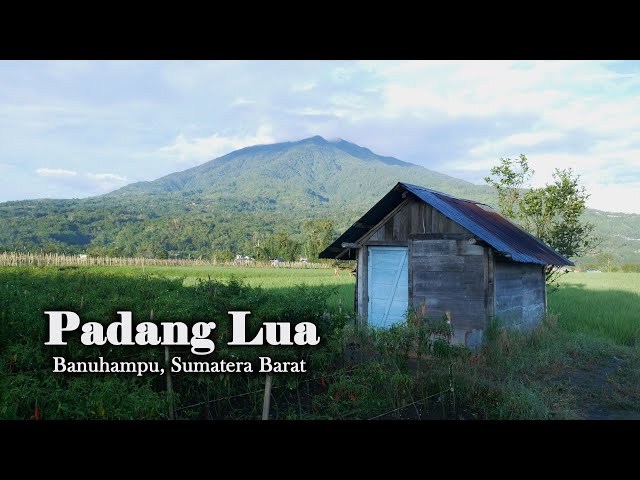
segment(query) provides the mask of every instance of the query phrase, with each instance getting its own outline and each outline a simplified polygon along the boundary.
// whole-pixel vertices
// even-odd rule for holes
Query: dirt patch
[[[633,367],[627,359],[615,356],[607,358],[605,362],[569,371],[568,380],[574,397],[579,404],[574,405],[574,409],[583,419],[594,420],[624,420],[635,419],[640,420],[640,386],[637,381],[633,381]]]

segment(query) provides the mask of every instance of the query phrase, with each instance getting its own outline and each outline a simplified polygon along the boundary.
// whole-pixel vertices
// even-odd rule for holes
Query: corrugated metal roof
[[[487,205],[475,201],[462,199],[440,192],[422,187],[405,183],[399,183],[357,222],[320,254],[320,258],[335,258],[346,249],[341,247],[342,243],[353,243],[379,222],[402,201],[402,192],[408,191],[433,207],[444,215],[462,226],[503,254],[509,255],[512,260],[525,263],[557,265],[574,265],[571,261],[565,258],[543,242],[504,217]],[[355,251],[351,250],[340,258],[355,259]]]

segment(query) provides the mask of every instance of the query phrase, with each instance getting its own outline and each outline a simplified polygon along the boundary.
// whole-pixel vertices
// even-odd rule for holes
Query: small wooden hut
[[[480,345],[483,331],[489,318],[498,317],[503,325],[512,328],[529,329],[539,324],[546,314],[546,296],[545,265],[574,265],[550,247],[504,217],[487,205],[407,183],[398,183],[389,193],[320,254],[320,258],[328,258],[357,260],[355,310],[362,322],[378,327],[384,327],[404,320],[409,305],[427,304],[429,317],[440,318],[446,314],[450,317],[454,331],[454,341],[473,347]]]

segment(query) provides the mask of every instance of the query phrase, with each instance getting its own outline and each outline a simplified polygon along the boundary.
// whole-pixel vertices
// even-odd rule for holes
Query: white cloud
[[[516,150],[525,148],[535,146],[547,141],[560,139],[564,135],[559,132],[533,132],[519,133],[507,136],[495,141],[484,141],[479,145],[470,149],[469,152],[472,155],[485,155],[490,154],[493,158],[497,158],[502,155],[502,152]]]
[[[317,85],[317,83],[312,81],[292,85],[292,91],[295,92],[306,92],[314,89]]]
[[[111,173],[83,173],[72,170],[57,168],[39,168],[35,170],[35,174],[47,180],[47,184],[50,188],[50,192],[44,192],[44,196],[51,197],[55,197],[60,186],[64,187],[77,196],[95,195],[109,192],[117,188],[124,186],[128,181],[127,177]]]
[[[129,183],[128,177],[111,173],[87,173],[86,176],[87,179],[86,188],[93,192],[92,194],[98,194],[107,193],[123,186]]]
[[[318,134],[345,138],[380,152],[479,182],[499,158],[526,153],[536,172],[536,181],[547,181],[555,167],[573,167],[600,198],[617,199],[611,185],[622,185],[627,194],[633,194],[634,181],[640,181],[640,62],[556,61],[318,61],[54,62],[0,62],[0,162],[21,168],[0,167],[5,182],[20,182],[20,168],[43,182],[73,185],[74,191],[97,191],[123,182],[122,178],[151,180],[163,174],[196,165],[244,146]],[[34,173],[43,158],[64,158],[69,162]],[[38,194],[38,188],[24,184],[20,189]],[[54,170],[77,171],[75,176]]]
[[[208,137],[189,137],[180,133],[172,144],[162,147],[154,152],[145,154],[145,158],[158,156],[170,159],[175,167],[191,167],[213,159],[235,150],[257,144],[267,144],[275,141],[271,131],[271,127],[267,125],[260,126],[255,134],[226,136],[216,133]]]
[[[520,63],[503,61],[472,61],[468,62],[413,62],[406,65],[395,65],[387,69],[382,69],[379,73],[384,80],[384,114],[395,116],[411,113],[420,117],[431,111],[448,117],[485,116],[508,113],[537,112],[566,100],[568,93],[561,90],[556,82],[548,82],[548,78],[553,78],[565,67],[561,64],[545,62],[534,63],[530,68],[522,68]]]
[[[637,200],[640,194],[640,181],[635,183],[625,184],[596,184],[588,186],[588,192],[592,195],[586,203],[589,207],[605,211],[631,213],[640,213],[637,204]]]
[[[85,60],[72,60],[68,61],[56,60],[46,62],[46,68],[50,75],[59,80],[71,80],[79,76],[87,74],[92,71],[94,65],[90,62]]]
[[[76,171],[63,169],[39,168],[35,170],[36,174],[41,176],[52,177],[61,177],[66,178],[71,177],[75,177],[79,174]]]
[[[474,142],[465,141],[467,148],[439,167],[452,172],[466,172],[478,182],[501,157],[514,157],[524,152],[535,172],[534,185],[541,185],[551,180],[555,168],[571,168],[580,175],[592,197],[589,204],[595,208],[640,212],[639,207],[629,202],[629,198],[640,198],[640,134],[640,76],[636,73],[616,73],[600,62],[567,62],[553,61],[537,62],[470,62],[397,62],[390,64],[369,64],[366,68],[373,69],[384,84],[384,101],[378,111],[370,111],[371,116],[385,117],[397,122],[412,118],[436,127],[444,120],[454,121],[466,118],[485,119],[489,122],[501,122],[510,118],[522,118],[522,125],[512,127],[507,123],[496,129],[489,140],[483,134]],[[455,137],[465,140],[465,132],[460,130]]]
[[[640,169],[640,149],[622,150],[588,154],[550,153],[527,155],[529,165],[535,172],[532,182],[532,186],[539,187],[552,182],[553,178],[552,174],[556,168],[563,169],[571,168],[576,174],[580,175],[580,184],[585,186],[587,193],[591,195],[587,202],[588,207],[606,211],[613,211],[629,213],[640,213],[636,199],[640,198],[640,180],[636,174]],[[462,162],[452,165],[453,170],[474,172],[479,177],[486,175],[491,167],[497,164],[497,157],[490,156],[471,162]],[[514,158],[518,156],[518,150],[511,150],[505,155]]]
[[[88,173],[87,176],[93,180],[102,181],[107,181],[124,182],[128,179],[124,176],[108,173],[102,173],[98,174]]]
[[[495,61],[411,61],[407,62],[369,62],[362,64],[363,69],[373,71],[383,86],[384,100],[381,113],[390,116],[399,116],[408,113],[424,117],[424,110],[431,110],[450,117],[463,116],[485,116],[509,113],[531,113],[549,120],[572,121],[577,118],[591,124],[604,113],[614,115],[622,110],[636,118],[640,115],[634,105],[640,100],[637,96],[631,103],[611,101],[610,112],[603,110],[595,112],[587,107],[595,105],[602,107],[604,102],[611,99],[611,94],[634,87],[639,80],[637,75],[614,74],[598,62],[573,62],[553,61],[531,62]]]
[[[292,109],[287,111],[287,113],[307,117],[312,117],[316,116],[321,117],[332,117],[341,118],[346,116],[348,112],[345,109],[333,108],[304,107],[302,108]]]
[[[220,81],[221,76],[229,75],[230,70],[242,65],[241,61],[232,60],[218,61],[170,61],[161,63],[161,77],[167,85],[179,92],[190,93],[208,84],[213,85]]]
[[[236,98],[231,104],[233,106],[237,106],[252,105],[256,103],[256,101],[241,96],[241,97]]]

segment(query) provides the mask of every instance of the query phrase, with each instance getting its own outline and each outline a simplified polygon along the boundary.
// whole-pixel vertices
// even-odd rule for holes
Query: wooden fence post
[[[272,380],[272,375],[267,373],[266,377],[265,386],[263,406],[262,420],[268,420],[269,418],[270,400]]]
[[[175,418],[173,398],[173,391],[171,371],[170,364],[170,360],[169,347],[165,344],[165,372],[167,376],[167,391],[169,398],[169,416],[170,420],[174,420]]]
[[[169,348],[166,344],[164,349],[165,357],[165,369],[167,390],[169,406],[169,419],[174,421],[175,417],[173,398],[173,390],[171,373],[170,362],[170,355]],[[153,322],[154,316],[153,308],[150,311],[150,321]]]

